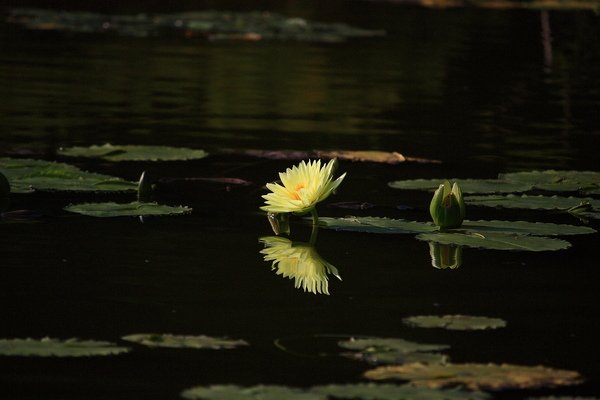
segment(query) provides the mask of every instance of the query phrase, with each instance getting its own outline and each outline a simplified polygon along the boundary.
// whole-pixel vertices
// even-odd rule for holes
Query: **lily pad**
[[[498,318],[494,318],[478,316],[460,315],[446,315],[442,316],[428,315],[423,315],[421,316],[415,316],[404,318],[403,322],[410,326],[424,328],[442,328],[450,330],[480,330],[501,328],[506,326],[506,321]]]
[[[407,353],[399,351],[387,351],[389,350],[380,351],[368,348],[364,351],[347,353],[342,354],[348,358],[366,362],[372,364],[407,364],[416,362],[425,364],[438,363],[448,363],[448,356],[440,353],[426,352],[415,352]]]
[[[282,386],[260,385],[249,387],[243,387],[232,385],[214,385],[212,386],[200,386],[187,389],[182,392],[181,396],[186,399],[199,400],[327,400],[327,396],[316,392],[311,392],[300,389]]]
[[[427,223],[414,221],[409,221],[398,219],[393,219],[377,217],[346,217],[342,218],[320,217],[319,222],[320,226],[327,229],[334,229],[340,231],[348,231],[393,234],[408,234],[434,232],[439,229],[431,223]]]
[[[383,400],[484,400],[489,398],[488,394],[478,391],[468,391],[456,389],[433,389],[416,387],[408,384],[404,385],[365,383],[357,384],[335,384],[316,386],[310,389],[312,393],[318,393],[338,399]]]
[[[552,191],[596,191],[600,189],[600,172],[592,171],[575,171],[553,170],[543,170],[500,174],[499,178],[509,181],[530,184],[537,189]]]
[[[331,159],[335,158],[343,160],[362,162],[370,162],[390,164],[397,164],[405,162],[430,163],[441,163],[437,160],[406,156],[397,152],[371,151],[359,151],[342,150],[332,151],[316,150],[312,151],[290,150],[271,150],[249,149],[223,149],[221,152],[268,159],[288,159],[293,160],[317,158],[324,159]]]
[[[500,195],[478,196],[468,196],[463,199],[469,204],[479,206],[531,209],[558,210],[566,210],[587,202],[595,209],[600,209],[600,200],[588,198],[549,196],[542,196],[514,195],[509,194],[505,196]]]
[[[372,353],[379,352],[396,352],[406,354],[416,352],[426,352],[443,350],[449,348],[449,345],[433,344],[424,344],[413,342],[398,338],[357,338],[338,342],[338,345],[343,348],[352,350],[367,351]]]
[[[553,236],[570,235],[587,234],[596,233],[595,229],[589,227],[564,224],[544,223],[538,222],[516,221],[501,221],[497,220],[485,221],[482,220],[478,221],[465,221],[459,230],[474,233],[476,232],[484,234],[488,233],[496,233],[519,234],[539,236]]]
[[[113,343],[102,341],[72,339],[62,340],[45,337],[39,340],[30,338],[22,339],[0,339],[0,355],[5,356],[12,356],[55,357],[71,357],[94,356],[105,356],[118,354],[128,352],[130,348],[117,346]]]
[[[318,221],[323,228],[347,231],[394,234],[429,233],[439,231],[436,226],[428,222],[410,221],[377,217],[346,217],[342,218],[322,217]],[[490,221],[465,221],[458,231],[476,233],[496,233],[519,234],[546,236],[569,235],[596,233],[594,229],[589,227],[560,224],[519,221],[503,221],[494,220]]]
[[[58,150],[58,154],[65,156],[77,157],[100,158],[109,161],[164,161],[185,160],[200,159],[205,157],[209,154],[203,150],[185,148],[162,146],[134,145],[113,145],[108,143],[103,145],[93,145],[89,147],[78,147],[62,148]]]
[[[53,191],[132,191],[137,189],[137,183],[106,175],[87,172],[68,164],[40,160],[24,159],[0,158],[0,170],[9,180],[12,192],[17,193],[27,193],[34,190]]]
[[[444,232],[438,232],[434,233],[425,233],[417,235],[417,239],[431,242],[435,242],[443,244],[450,244],[478,248],[483,248],[497,250],[539,251],[548,251],[565,249],[571,246],[569,242],[563,240],[543,237],[492,233],[478,234],[471,234]]]
[[[200,335],[196,336],[164,334],[133,334],[122,337],[123,340],[140,344],[150,347],[179,348],[208,349],[232,349],[241,346],[248,346],[247,342],[243,340],[238,340]]]
[[[89,216],[98,217],[140,216],[148,216],[152,215],[156,216],[175,215],[187,214],[192,212],[192,209],[186,206],[174,206],[162,205],[155,203],[147,203],[134,201],[130,203],[116,203],[112,202],[100,203],[86,203],[67,206],[64,210]]]
[[[404,365],[379,367],[368,371],[363,375],[368,379],[379,380],[396,379],[409,381],[416,386],[432,388],[439,388],[455,386],[463,386],[471,390],[486,390],[525,389],[542,388],[578,384],[582,382],[582,376],[577,371],[554,369],[541,366],[524,366],[505,364],[477,364],[473,363],[459,364],[434,364],[428,365],[416,363]]]
[[[458,183],[463,193],[513,193],[529,191],[533,188],[533,185],[526,182],[512,182],[507,180],[487,179],[450,179],[449,181]],[[432,191],[436,190],[445,179],[416,179],[412,180],[402,180],[389,182],[388,184],[391,188],[413,190],[425,190]]]

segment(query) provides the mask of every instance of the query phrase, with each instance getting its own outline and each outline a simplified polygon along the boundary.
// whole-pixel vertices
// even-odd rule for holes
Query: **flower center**
[[[295,200],[301,200],[300,196],[298,192],[303,188],[305,187],[305,184],[303,183],[299,183],[295,185],[294,190],[294,191],[290,193],[290,197]]]

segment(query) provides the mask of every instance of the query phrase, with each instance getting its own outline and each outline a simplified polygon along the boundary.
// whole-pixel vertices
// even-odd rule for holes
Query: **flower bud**
[[[465,217],[465,206],[461,191],[457,183],[454,183],[451,188],[449,181],[444,181],[435,192],[430,205],[430,213],[435,224],[441,228],[439,229],[450,229],[460,227]]]

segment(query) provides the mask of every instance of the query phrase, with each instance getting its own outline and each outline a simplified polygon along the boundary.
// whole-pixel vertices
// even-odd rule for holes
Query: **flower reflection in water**
[[[286,238],[274,236],[260,237],[259,241],[266,246],[260,253],[264,255],[264,261],[272,261],[272,270],[276,270],[276,274],[290,279],[294,279],[296,288],[302,288],[305,292],[309,292],[329,295],[328,284],[328,274],[331,274],[341,280],[338,270],[331,264],[322,258],[311,244],[303,242],[293,242]]]
[[[462,262],[462,247],[448,244],[442,244],[435,242],[429,242],[430,255],[433,267],[439,269],[455,269],[461,266]]]

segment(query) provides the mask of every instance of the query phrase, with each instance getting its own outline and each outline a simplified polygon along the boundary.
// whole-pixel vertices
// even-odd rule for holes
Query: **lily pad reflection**
[[[306,292],[310,292],[316,294],[325,294],[329,295],[329,280],[328,275],[332,275],[341,280],[341,277],[336,267],[322,258],[317,252],[313,245],[303,242],[293,242],[286,238],[274,236],[260,238],[259,241],[265,245],[264,249],[259,252],[263,255],[265,261],[272,262],[271,267],[277,274],[285,278],[293,279],[295,288],[301,288]]]

